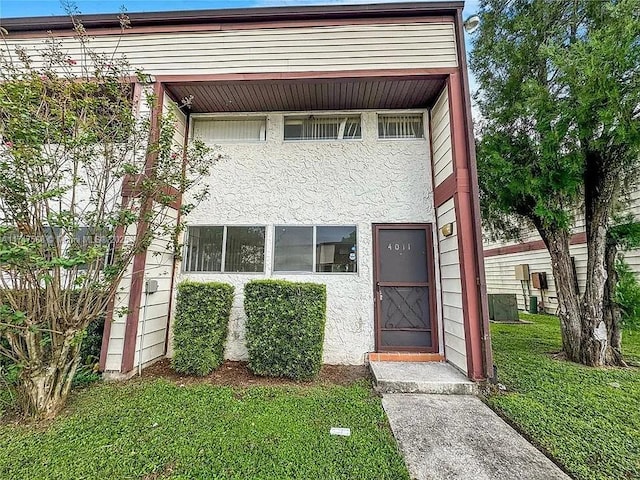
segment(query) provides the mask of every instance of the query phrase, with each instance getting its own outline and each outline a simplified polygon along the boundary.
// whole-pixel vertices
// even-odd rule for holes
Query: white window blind
[[[423,114],[406,114],[402,115],[378,115],[378,132],[379,138],[388,139],[419,139],[424,138]]]
[[[284,124],[284,140],[344,140],[361,139],[361,121],[359,116],[309,116],[307,117],[286,117]]]
[[[185,247],[184,272],[264,272],[264,266],[265,226],[190,226],[188,230],[188,235]]]
[[[241,118],[237,119],[225,118],[218,119],[204,118],[194,119],[192,132],[194,137],[210,143],[219,142],[241,142],[266,141],[266,118]]]

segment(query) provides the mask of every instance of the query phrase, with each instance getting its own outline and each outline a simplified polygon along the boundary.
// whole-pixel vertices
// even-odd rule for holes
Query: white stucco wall
[[[244,341],[243,285],[252,279],[274,278],[327,284],[327,323],[325,331],[324,362],[331,364],[363,364],[366,353],[374,350],[374,337],[372,223],[434,222],[433,199],[428,140],[377,140],[377,113],[365,111],[362,115],[363,139],[356,141],[323,141],[283,142],[283,114],[267,114],[267,142],[240,144],[222,144],[222,150],[226,158],[213,167],[211,177],[205,180],[211,186],[211,197],[197,207],[187,218],[189,225],[266,225],[265,272],[256,274],[180,273],[179,280],[218,281],[234,284],[236,291],[225,357],[234,360],[245,360],[247,356]],[[274,228],[275,224],[298,225],[358,225],[358,274],[280,274],[272,272]]]

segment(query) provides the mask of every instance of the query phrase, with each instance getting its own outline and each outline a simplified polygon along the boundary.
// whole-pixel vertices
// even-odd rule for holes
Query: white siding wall
[[[453,162],[451,136],[450,119],[448,96],[448,88],[445,88],[435,104],[431,112],[431,121],[432,129],[431,134],[434,162],[435,185],[437,186],[450,175],[453,173]]]
[[[437,209],[437,218],[439,249],[439,257],[441,282],[444,335],[445,356],[447,360],[466,373],[467,369],[466,349],[464,323],[462,289],[458,244],[457,227],[454,204],[454,200],[450,199]],[[445,238],[440,231],[441,226],[453,222],[454,233],[450,236]]]
[[[199,74],[316,71],[332,71],[362,69],[395,69],[441,67],[456,67],[457,60],[453,23],[408,23],[403,24],[357,25],[305,27],[286,27],[258,29],[172,33],[110,35],[96,36],[89,44],[98,51],[112,53],[119,41],[118,52],[125,55],[134,67],[144,67],[147,74]],[[43,43],[42,39],[12,39],[9,34],[9,46],[22,45],[32,52]],[[79,58],[80,52],[77,43],[71,38],[62,39],[62,48],[73,58]]]
[[[544,296],[545,310],[549,313],[554,313],[557,306],[557,299],[553,275],[551,269],[550,257],[546,249],[485,258],[485,270],[488,293],[508,293],[516,295],[519,309],[526,310],[529,306],[528,295],[534,295],[538,297],[538,301],[542,300],[541,292],[533,287],[531,281],[529,290],[525,287],[524,292],[520,281],[515,279],[515,266],[521,264],[528,264],[530,272],[546,272],[549,290],[545,291]],[[579,284],[583,292],[586,279],[586,249],[584,245],[575,245],[570,248],[572,254],[575,258]]]
[[[105,371],[120,371],[124,346],[124,341],[127,315],[124,312],[128,309],[133,268],[133,262],[128,267],[120,282],[114,301],[114,311],[112,320],[106,361],[105,366]],[[130,239],[135,238],[136,232],[136,225],[130,225],[127,230],[125,237]]]
[[[124,341],[127,316],[126,312],[129,304],[130,292],[132,278],[133,264],[131,263],[128,267],[123,277],[120,282],[114,301],[114,311],[112,320],[106,361],[105,366],[105,371],[110,372],[120,372],[124,346]],[[138,117],[145,120],[150,114],[150,107],[146,101],[146,94],[152,93],[152,87],[148,86],[143,89],[138,106]],[[125,239],[135,239],[137,225],[132,225],[127,228],[125,235]]]
[[[519,308],[523,310],[529,307],[528,301],[524,298],[530,294],[537,296],[539,303],[542,298],[542,293],[531,285],[529,290],[525,289],[524,296],[520,281],[515,279],[515,266],[521,264],[528,264],[530,272],[546,272],[549,290],[544,292],[545,312],[550,313],[555,313],[557,306],[557,299],[550,258],[546,249],[523,252],[504,255],[484,257],[488,293],[509,293],[516,294]],[[585,244],[571,246],[570,250],[575,259],[576,269],[580,291],[584,292],[586,281],[586,274],[587,254]],[[640,190],[636,190],[630,196],[629,203],[624,207],[625,212],[633,213],[640,220]],[[640,249],[625,252],[625,259],[640,278]],[[517,244],[519,242],[491,242],[487,241],[483,244],[485,250],[496,248],[502,246]],[[576,233],[584,231],[584,220],[580,215],[572,231]],[[525,235],[524,241],[530,241],[541,240],[538,234],[532,231]]]
[[[363,364],[366,353],[374,350],[374,328],[372,224],[402,222],[434,223],[434,217],[428,140],[378,140],[376,113],[366,112],[362,114],[363,138],[357,141],[283,141],[283,114],[267,114],[267,141],[262,143],[224,144],[222,150],[226,158],[213,167],[211,176],[206,179],[212,193],[209,199],[200,204],[186,219],[189,225],[266,225],[265,273],[250,274],[242,273],[181,273],[180,279],[228,282],[236,288],[225,356],[238,361],[248,357],[244,344],[245,318],[243,307],[243,285],[250,280],[268,277],[327,284],[327,323],[325,331],[324,362],[331,364]],[[358,274],[278,274],[272,272],[273,252],[273,231],[276,224],[295,225],[357,225]]]
[[[144,329],[144,339],[142,343],[142,365],[164,355],[165,345],[165,338],[168,326],[169,316],[169,306],[171,295],[171,282],[173,270],[173,252],[170,235],[163,238],[155,238],[147,251],[145,268],[144,281],[156,280],[158,284],[158,292],[146,295],[144,288],[141,296],[136,345],[134,361],[134,366],[138,366],[142,334]],[[167,209],[166,216],[166,224],[175,225],[178,210]]]
[[[169,320],[169,306],[171,295],[171,280],[173,272],[173,253],[171,249],[169,236],[155,238],[147,251],[144,277],[144,281],[152,279],[158,281],[158,292],[146,296],[144,288],[141,295],[134,363],[135,368],[139,363],[142,332],[144,328],[144,339],[142,343],[142,361],[143,365],[164,355],[166,332]],[[105,368],[106,371],[120,371],[124,345],[124,338],[127,316],[114,313]],[[175,118],[174,151],[182,152],[187,118],[165,94],[163,101],[163,110],[166,115],[171,110]],[[114,311],[128,308],[131,281],[132,265],[130,265],[120,284],[116,297]],[[177,217],[177,210],[168,208],[163,214],[167,223],[175,225]],[[146,103],[143,94],[140,109],[140,116],[149,115],[149,107]],[[130,226],[127,232],[131,239],[135,235],[136,226]]]
[[[442,319],[444,332],[443,336],[445,356],[447,360],[466,373],[467,368],[462,291],[457,232],[457,227],[454,204],[454,200],[450,199],[437,209],[437,232],[439,255]],[[434,181],[436,186],[454,173],[448,92],[449,88],[445,87],[430,113],[431,123],[431,139],[433,151]],[[445,238],[440,231],[440,227],[451,222],[454,226],[454,234]]]
[[[165,355],[165,340],[169,323],[169,310],[172,293],[171,288],[171,282],[173,275],[173,247],[170,234],[155,238],[147,251],[144,280],[156,280],[158,284],[158,292],[146,296],[142,291],[141,306],[141,312],[139,318],[134,362],[134,366],[138,366],[140,359],[140,347],[142,346],[142,365]],[[180,154],[183,150],[186,128],[186,116],[178,109],[176,104],[165,93],[163,101],[163,115],[171,113],[175,120],[173,143],[173,151]],[[175,209],[166,209],[166,224],[175,226],[177,221],[178,213]],[[144,338],[141,345],[142,332],[144,329]]]

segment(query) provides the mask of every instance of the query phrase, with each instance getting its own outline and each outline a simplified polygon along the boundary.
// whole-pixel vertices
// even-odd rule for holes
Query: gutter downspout
[[[469,172],[472,202],[471,206],[474,223],[473,228],[473,236],[475,247],[477,286],[480,299],[479,306],[479,313],[481,320],[481,332],[483,348],[483,370],[487,379],[492,379],[494,375],[493,361],[488,314],[488,306],[482,238],[481,220],[475,146],[467,66],[462,15],[462,8],[458,8],[455,23],[457,46],[460,63],[461,82],[463,93],[462,100],[465,113],[466,138],[468,155],[468,168]]]

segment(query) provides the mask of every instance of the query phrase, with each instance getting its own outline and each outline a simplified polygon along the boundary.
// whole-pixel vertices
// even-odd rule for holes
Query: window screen
[[[362,137],[360,116],[351,116],[339,117],[335,116],[329,117],[320,116],[320,117],[311,116],[307,117],[286,117],[284,124],[284,140],[342,140],[361,139]]]
[[[189,227],[185,258],[185,270],[192,272],[220,272],[222,263],[222,251],[223,233],[224,227],[220,226],[214,227]]]
[[[422,114],[407,114],[403,115],[378,115],[378,132],[379,138],[390,139],[419,139],[424,138],[424,126]]]

